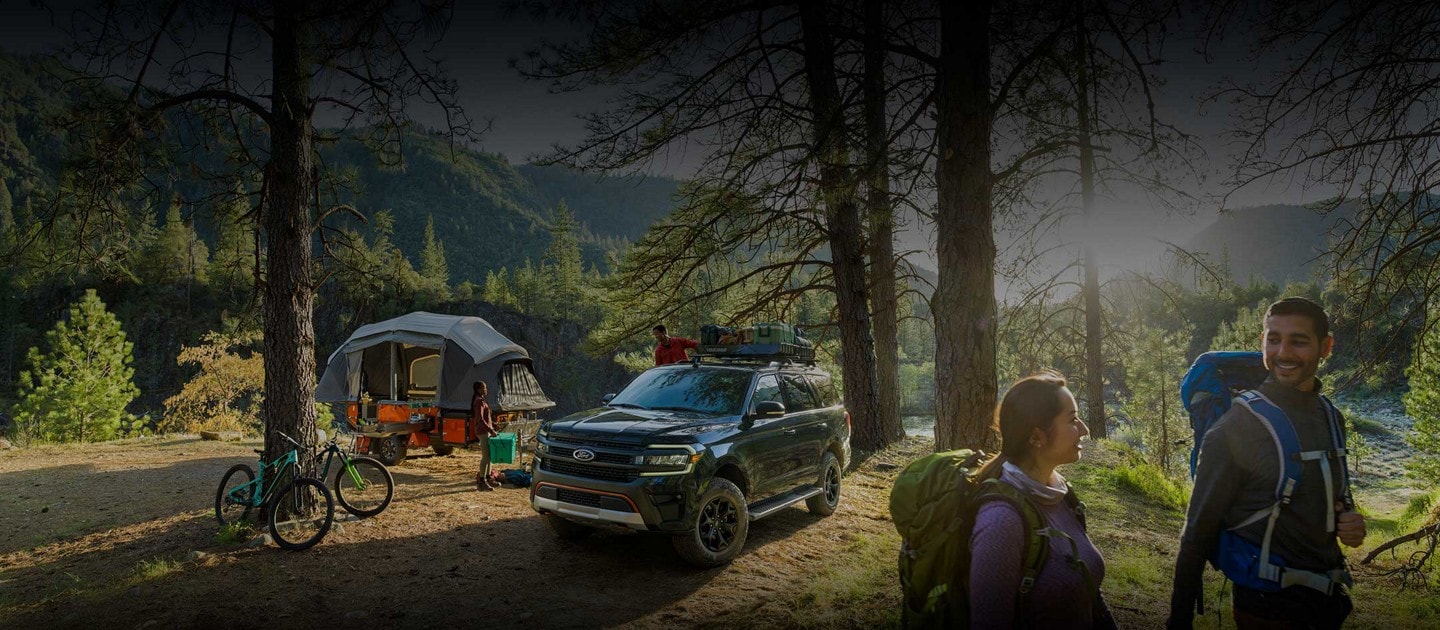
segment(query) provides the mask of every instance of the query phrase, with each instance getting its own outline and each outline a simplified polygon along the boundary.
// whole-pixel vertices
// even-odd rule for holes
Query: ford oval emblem
[[[572,456],[575,460],[583,462],[592,461],[595,457],[595,453],[590,450],[581,448],[583,449],[577,449],[573,452]]]

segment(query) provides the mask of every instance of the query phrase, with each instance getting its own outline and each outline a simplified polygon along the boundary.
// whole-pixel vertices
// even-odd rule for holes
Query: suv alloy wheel
[[[743,548],[748,534],[749,518],[745,496],[731,481],[715,477],[696,503],[701,507],[697,511],[692,524],[685,533],[677,534],[673,539],[673,546],[682,559],[692,564],[705,567],[712,567],[730,563]]]

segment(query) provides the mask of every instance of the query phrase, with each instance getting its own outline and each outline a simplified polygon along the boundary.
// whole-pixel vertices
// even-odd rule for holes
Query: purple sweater
[[[1095,602],[1078,567],[1072,567],[1067,559],[1072,555],[1069,543],[1059,537],[1049,537],[1050,551],[1032,589],[1021,602],[1016,618],[1025,542],[1023,517],[1009,504],[998,500],[985,503],[978,512],[970,543],[972,552],[969,576],[969,596],[972,628],[1086,628],[1111,625],[1107,611],[1095,610]],[[1048,506],[1035,503],[1050,526],[1063,531],[1073,539],[1095,585],[1101,584],[1104,574],[1104,562],[1098,550],[1085,534],[1078,520],[1062,503]]]

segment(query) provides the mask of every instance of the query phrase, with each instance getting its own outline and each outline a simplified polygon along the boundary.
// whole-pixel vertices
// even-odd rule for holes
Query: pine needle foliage
[[[20,398],[13,415],[24,439],[50,442],[91,442],[113,439],[136,426],[136,419],[126,414],[126,408],[140,393],[133,381],[132,343],[128,341],[119,321],[91,288],[69,308],[68,314],[45,335],[45,351],[32,347],[27,356],[28,369],[20,374]]]

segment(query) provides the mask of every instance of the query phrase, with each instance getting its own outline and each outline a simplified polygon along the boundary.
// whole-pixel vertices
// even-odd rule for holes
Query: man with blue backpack
[[[1195,483],[1177,556],[1168,628],[1190,628],[1196,611],[1203,613],[1202,573],[1208,559],[1234,583],[1234,618],[1238,628],[1339,628],[1352,609],[1348,591],[1351,580],[1338,541],[1355,548],[1364,543],[1365,518],[1356,512],[1350,494],[1342,416],[1322,394],[1316,374],[1320,361],[1331,353],[1333,341],[1324,309],[1308,299],[1292,297],[1273,303],[1265,314],[1262,353],[1214,352],[1199,357],[1182,382],[1182,396],[1196,432],[1197,457],[1191,456]]]

